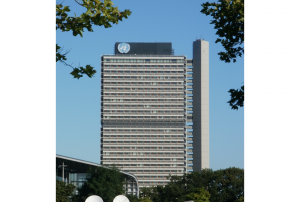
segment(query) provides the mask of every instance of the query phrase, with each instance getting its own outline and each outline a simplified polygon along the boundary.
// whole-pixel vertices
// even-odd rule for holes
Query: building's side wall
[[[200,171],[205,168],[209,168],[209,43],[206,41],[202,41],[198,40],[193,43],[193,171]]]

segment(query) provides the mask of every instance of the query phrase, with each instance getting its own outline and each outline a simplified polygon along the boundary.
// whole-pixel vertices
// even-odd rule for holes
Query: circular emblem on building
[[[130,49],[130,45],[127,43],[120,43],[118,46],[118,51],[121,53],[128,53]]]

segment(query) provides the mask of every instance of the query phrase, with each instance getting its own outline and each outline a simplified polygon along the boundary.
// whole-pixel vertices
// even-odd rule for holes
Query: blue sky
[[[300,112],[299,97],[299,51],[300,43],[298,31],[292,26],[298,23],[298,15],[299,1],[285,3],[273,1],[247,1],[245,8],[245,51],[245,76],[243,80],[243,57],[235,64],[227,64],[220,62],[216,54],[223,48],[218,44],[214,44],[215,38],[213,26],[209,24],[210,18],[199,13],[201,1],[138,1],[115,1],[121,9],[128,8],[134,12],[129,19],[110,29],[97,28],[94,33],[85,33],[84,38],[74,37],[69,33],[59,33],[55,31],[55,3],[51,1],[35,1],[30,4],[25,1],[2,1],[1,24],[5,28],[0,37],[1,64],[0,85],[1,98],[0,103],[0,147],[2,152],[1,159],[7,166],[1,167],[5,184],[1,201],[10,200],[12,195],[15,200],[22,200],[32,190],[32,186],[25,186],[21,183],[16,183],[12,178],[36,184],[44,184],[35,188],[35,198],[46,198],[50,201],[55,200],[55,186],[53,181],[55,174],[55,153],[90,161],[99,162],[100,104],[100,88],[99,73],[92,79],[83,78],[79,80],[72,79],[69,74],[70,69],[54,62],[55,40],[66,48],[72,48],[68,62],[75,64],[91,64],[100,69],[100,54],[112,52],[114,41],[172,41],[176,54],[185,54],[191,58],[192,41],[201,36],[210,43],[210,164],[213,169],[225,168],[231,166],[242,167],[245,163],[245,175],[246,199],[250,201],[293,201],[299,197],[297,183],[300,179],[298,173],[299,163],[296,158],[299,151],[299,117]],[[246,107],[240,111],[231,111],[227,104],[229,88],[238,88],[244,80],[246,85],[245,103]],[[72,13],[79,7],[68,0],[60,0],[72,5]],[[243,132],[245,128],[245,162],[243,158]],[[279,182],[291,186],[277,186]],[[242,124],[245,110],[245,127]],[[158,16],[161,21],[156,20],[152,15]],[[132,23],[141,20],[138,26]],[[258,179],[264,179],[262,183],[257,183]],[[161,23],[166,29],[158,28]],[[37,162],[43,169],[36,168]],[[24,165],[20,173],[20,165]],[[16,188],[19,194],[15,194]]]
[[[188,1],[170,0],[161,1],[155,0],[132,1],[113,0],[114,4],[121,10],[129,9],[133,12],[129,18],[110,28],[93,27],[94,32],[84,32],[82,39],[80,36],[74,37],[71,32],[56,32],[56,42],[66,50],[71,49],[67,62],[76,66],[89,64],[95,67],[97,73],[92,79],[85,76],[78,80],[70,76],[71,68],[57,62],[56,71],[56,153],[58,154],[98,163],[100,162],[100,60],[101,54],[113,54],[114,42],[172,42],[172,46],[176,55],[185,55],[192,60],[192,42],[201,37],[209,41],[210,87],[210,167],[214,170],[232,167],[244,168],[244,108],[232,111],[227,102],[229,98],[228,90],[232,88],[238,89],[244,83],[244,57],[238,58],[236,63],[227,63],[220,61],[217,53],[223,50],[222,45],[214,43],[217,37],[215,33],[216,31],[210,23],[211,17],[200,13],[202,1],[192,0]],[[72,0],[64,0],[62,4],[70,6],[71,12],[78,15],[85,10]]]

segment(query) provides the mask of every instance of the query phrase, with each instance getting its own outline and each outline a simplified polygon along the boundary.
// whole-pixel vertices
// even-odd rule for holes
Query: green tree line
[[[174,175],[169,177],[170,183],[164,186],[158,185],[160,186],[144,187],[140,188],[140,198],[130,195],[126,195],[131,202],[181,202],[191,200],[195,202],[244,202],[244,170],[239,168],[231,167],[233,168],[222,169],[215,171],[211,169],[205,169],[200,172],[194,172],[178,176]],[[100,167],[98,168],[90,169],[89,176],[90,176],[84,184],[78,190],[78,194],[74,195],[74,185],[64,185],[64,182],[57,182],[56,192],[57,196],[57,202],[65,202],[71,197],[73,202],[84,202],[86,198],[92,195],[98,195],[106,202],[113,202],[114,197],[118,195],[125,194],[123,187],[125,175],[119,172],[119,170],[115,168],[108,169],[106,168]]]
[[[168,185],[164,186],[145,187],[141,188],[140,197],[144,198],[145,197],[150,199],[154,202],[181,202],[191,200],[205,202],[238,202],[243,201],[244,193],[244,170],[239,168],[233,168],[222,169],[215,171],[209,169],[205,169],[200,172],[194,172],[185,174],[181,177],[177,176],[170,176],[170,182]]]

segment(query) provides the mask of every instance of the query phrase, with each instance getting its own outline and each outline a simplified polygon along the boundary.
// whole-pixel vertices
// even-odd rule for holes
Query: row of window
[[[111,161],[182,161],[185,159],[181,158],[104,158],[104,160]]]
[[[117,144],[115,143],[124,144],[170,144],[174,143],[172,144],[185,143],[182,141],[104,141],[104,143],[111,144]]]
[[[112,150],[116,149],[121,150],[174,150],[179,149],[177,150],[182,150],[185,148],[183,147],[109,147],[105,146],[104,149]]]
[[[173,69],[180,69],[184,70],[185,68],[185,66],[181,65],[125,65],[121,64],[117,65],[110,65],[106,64],[104,65],[105,69],[109,68],[110,69],[136,69],[134,70],[146,69],[148,70],[155,69],[155,70],[164,68]]]
[[[165,94],[149,93],[106,93],[103,95],[108,96],[122,96],[143,97],[183,97],[186,95],[177,93],[175,94]]]
[[[153,114],[184,114],[184,111],[165,111],[149,110],[151,111],[147,110],[104,110],[104,113],[127,113],[138,114],[142,113]]]
[[[114,91],[144,91],[142,92],[147,91],[182,91],[185,89],[183,88],[113,88],[105,87],[104,90],[107,91],[113,90]]]
[[[104,135],[105,138],[120,138],[118,139],[125,138],[133,138],[137,139],[142,138],[167,138],[171,139],[172,137],[172,139],[179,138],[184,138],[184,136],[182,135],[158,135],[160,136],[152,135]]]
[[[103,121],[102,124],[103,126],[108,127],[116,127],[114,126],[121,127],[143,127],[147,128],[152,127],[184,127],[186,125],[185,122],[177,123],[164,122],[164,123],[161,122],[157,123],[153,122],[135,123],[131,121],[131,122],[127,123],[129,122],[109,122]]]
[[[130,70],[132,71],[128,70],[105,70],[104,73],[118,73],[133,74],[138,74],[136,73],[143,74],[158,74],[156,73],[161,74],[181,74],[185,72],[183,71],[142,71]]]
[[[105,58],[104,61],[106,63],[182,63],[186,60],[180,59],[123,59],[117,58],[119,59],[111,58]]]
[[[105,102],[181,102],[179,101],[183,102],[185,100],[181,99],[104,99]]]
[[[104,82],[104,85],[182,85],[185,83],[183,82]]]
[[[171,80],[184,79],[184,77],[180,76],[172,76],[174,77],[168,76],[104,76],[104,79],[118,79],[135,80],[137,79],[142,80]]]
[[[182,170],[123,170],[124,172],[135,173],[152,173],[156,172],[161,173],[177,173],[175,172],[181,173],[184,171]]]
[[[103,165],[110,166],[115,166],[113,165],[120,167],[155,167],[153,166],[160,167],[182,167],[185,165],[183,164],[105,164]]]
[[[159,152],[104,152],[104,155],[115,156],[121,155],[134,156],[145,156],[149,155],[154,156],[154,155],[165,156],[181,156],[185,155],[183,153],[173,152],[172,153],[166,152],[167,153]]]
[[[184,116],[104,116],[104,119],[185,119]]]
[[[160,133],[181,133],[185,131],[182,129],[104,129],[104,132],[129,132],[136,133],[143,132]]]
[[[138,179],[168,179],[168,176],[137,176]]]
[[[151,185],[166,185],[170,183],[171,182],[139,182],[139,185],[146,185],[144,186]]]
[[[104,107],[107,108],[115,107],[120,108],[182,108],[185,106],[183,105],[111,105],[105,104]]]

